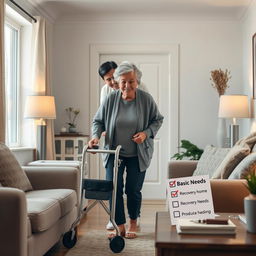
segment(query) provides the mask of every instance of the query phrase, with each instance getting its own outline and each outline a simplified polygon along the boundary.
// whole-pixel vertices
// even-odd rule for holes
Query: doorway
[[[118,64],[125,60],[135,63],[143,73],[142,78],[142,82],[146,85],[147,89],[157,103],[160,113],[164,116],[164,120],[163,124],[154,140],[154,154],[150,166],[147,171],[144,185],[143,186],[143,199],[165,199],[165,192],[167,173],[167,166],[171,156],[177,151],[179,140],[179,104],[178,71],[178,45],[91,45],[90,52],[90,76],[90,99],[94,99],[90,101],[90,115],[91,121],[99,106],[100,91],[102,86],[102,81],[97,72],[99,65],[106,61],[112,60]],[[104,177],[105,173],[99,156],[99,160],[91,159],[90,164],[92,178]]]

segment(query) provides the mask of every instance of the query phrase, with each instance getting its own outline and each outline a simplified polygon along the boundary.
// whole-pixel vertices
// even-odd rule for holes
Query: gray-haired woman
[[[115,71],[114,76],[119,85],[119,89],[111,93],[98,110],[93,120],[92,133],[92,138],[89,142],[89,148],[98,144],[102,132],[106,130],[105,142],[104,149],[115,149],[117,145],[121,145],[120,158],[121,162],[118,173],[118,178],[115,220],[120,229],[120,233],[127,238],[136,238],[137,224],[137,219],[140,214],[141,202],[142,198],[141,191],[145,177],[146,169],[149,167],[153,152],[153,140],[163,121],[163,117],[160,113],[156,104],[151,95],[137,88],[139,69],[133,64],[129,62],[122,62]],[[104,154],[104,165],[106,169],[106,180],[112,180],[113,176],[114,155]],[[126,221],[124,208],[123,193],[124,184],[123,175],[126,169],[125,192],[127,196],[127,207],[130,220],[128,230],[124,230]]]

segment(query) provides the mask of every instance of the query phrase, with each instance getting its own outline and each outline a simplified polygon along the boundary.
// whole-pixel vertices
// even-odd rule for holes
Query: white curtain
[[[33,23],[32,34],[32,48],[31,46],[32,52],[32,84],[34,92],[33,91],[34,95],[51,95],[51,89],[49,81],[49,68],[48,53],[49,49],[48,44],[49,41],[47,37],[47,24],[45,19],[37,16],[37,22]],[[46,155],[46,159],[50,160],[55,158],[54,135],[54,127],[53,120],[46,120],[47,128],[47,136]]]
[[[0,140],[1,142],[5,142],[5,95],[5,79],[4,60],[4,20],[5,14],[4,16],[5,10],[5,2],[4,0],[0,0]]]

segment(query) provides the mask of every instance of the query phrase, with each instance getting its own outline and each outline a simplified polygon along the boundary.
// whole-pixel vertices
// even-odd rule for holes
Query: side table
[[[82,157],[82,153],[84,145],[88,142],[89,135],[87,135],[76,133],[63,133],[59,134],[55,134],[55,142],[56,160],[77,160],[81,161]]]
[[[44,166],[67,167],[73,167],[80,168],[80,161],[76,161],[60,160],[36,160],[38,161],[34,161],[27,164],[29,166]]]

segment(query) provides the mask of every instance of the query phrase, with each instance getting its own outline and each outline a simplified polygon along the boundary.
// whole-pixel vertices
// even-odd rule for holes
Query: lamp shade
[[[24,114],[25,118],[36,119],[56,119],[56,117],[55,100],[53,96],[28,96],[26,101],[25,108],[25,112]]]
[[[249,107],[248,96],[244,95],[221,95],[220,99],[219,108],[219,114],[218,116],[222,118],[248,118],[249,116]]]

